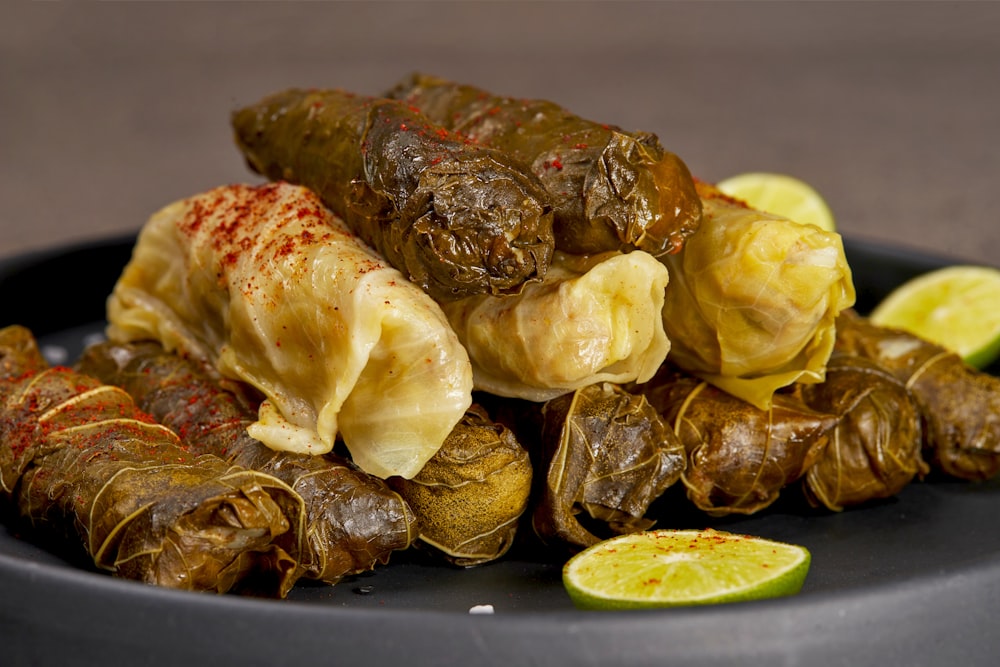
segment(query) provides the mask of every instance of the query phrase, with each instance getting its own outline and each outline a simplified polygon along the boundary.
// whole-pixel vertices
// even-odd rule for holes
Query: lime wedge
[[[655,530],[624,535],[600,542],[573,556],[563,567],[563,584],[577,608],[602,610],[648,608],[728,603],[791,595],[800,591],[811,563],[810,553],[803,547],[756,537],[706,529],[702,530]]]
[[[1000,355],[1000,269],[973,265],[955,265],[922,274],[897,287],[870,313],[870,320],[877,325],[904,330],[959,354],[965,362],[976,368],[984,368]]]
[[[831,232],[836,231],[834,217],[824,198],[810,185],[794,177],[782,174],[759,172],[749,172],[730,177],[715,185],[725,194],[743,201],[752,208],[791,219],[802,224],[811,224]]]

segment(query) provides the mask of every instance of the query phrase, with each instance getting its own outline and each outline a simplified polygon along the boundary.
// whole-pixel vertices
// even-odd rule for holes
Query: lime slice
[[[871,312],[870,321],[880,326],[902,329],[959,354],[967,364],[977,368],[984,368],[1000,355],[1000,270],[988,267],[971,265],[955,265],[922,274],[897,287]]]
[[[752,208],[784,217],[803,224],[811,224],[831,232],[836,231],[834,217],[829,207],[821,195],[810,185],[794,177],[782,174],[759,172],[750,172],[733,176],[718,183],[717,187],[725,194],[743,201]]]
[[[563,567],[563,583],[574,604],[581,609],[630,609],[715,604],[754,600],[795,594],[801,589],[810,565],[810,553],[803,547],[755,537],[706,529],[702,530],[656,530],[624,535],[600,542],[573,556]]]

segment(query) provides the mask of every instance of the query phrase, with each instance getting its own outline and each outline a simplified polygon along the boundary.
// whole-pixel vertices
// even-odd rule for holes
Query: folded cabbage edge
[[[442,304],[446,316],[468,352],[472,363],[475,388],[495,395],[542,402],[599,382],[642,382],[653,376],[671,348],[664,330],[662,311],[669,274],[664,266],[648,253],[636,251],[629,253],[605,253],[593,256],[572,256],[557,252],[545,281],[527,286],[519,295],[504,297],[477,296]]]
[[[302,564],[304,577],[335,584],[347,575],[363,572],[388,562],[392,552],[410,547],[418,533],[417,518],[406,502],[382,480],[368,475],[338,455],[316,456],[271,450],[248,434],[246,426],[255,420],[255,412],[236,383],[223,381],[192,360],[165,351],[157,341],[122,344],[103,342],[89,346],[78,361],[76,369],[127,390],[143,411],[182,435],[190,451],[216,455],[232,464],[274,475],[289,485],[303,500],[305,512]]]
[[[119,577],[178,589],[284,597],[301,574],[297,561],[303,533],[301,499],[288,485],[272,476],[232,466],[213,456],[194,456],[185,450],[175,434],[137,409],[126,392],[60,366],[11,374],[19,365],[3,342],[6,377],[0,379],[0,476],[4,498],[17,512],[30,535],[57,540],[87,554],[94,566]],[[24,335],[25,331],[0,330],[0,341]]]
[[[201,359],[227,377],[247,383],[266,395],[250,433],[271,448],[314,454],[328,453],[341,436],[356,464],[372,475],[412,477],[423,467],[471,405],[472,373],[468,357],[437,303],[388,265],[361,241],[306,188],[286,183],[224,186],[171,204],[153,215],[141,231],[131,259],[108,300],[108,338],[118,343],[153,338],[167,349]]]
[[[671,281],[665,295],[664,326],[671,343],[670,363],[766,411],[775,392],[794,383],[821,383],[836,340],[836,315],[853,306],[856,293],[840,235],[752,209],[722,195],[711,184],[697,183],[703,198],[704,213],[701,225],[678,254],[660,256],[670,272]]]

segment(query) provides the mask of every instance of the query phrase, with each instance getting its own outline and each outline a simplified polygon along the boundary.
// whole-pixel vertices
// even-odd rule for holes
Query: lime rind
[[[592,610],[640,609],[732,603],[793,595],[801,590],[811,563],[811,555],[805,548],[755,537],[708,530],[696,531],[660,530],[621,536],[595,545],[571,558],[563,568],[563,583],[574,605],[581,609]]]
[[[743,201],[752,208],[790,219],[801,224],[810,224],[830,232],[836,232],[836,223],[834,215],[827,202],[814,187],[802,180],[786,174],[767,172],[749,172],[735,175],[718,182],[715,186],[725,194]]]
[[[923,274],[903,283],[882,300],[870,314],[870,320],[877,325],[903,330],[957,353],[968,365],[983,369],[1000,356],[1000,270],[980,265],[952,265]]]

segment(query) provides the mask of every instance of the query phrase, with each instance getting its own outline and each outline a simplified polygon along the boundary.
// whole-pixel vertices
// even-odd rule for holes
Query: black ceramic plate
[[[792,598],[725,606],[645,612],[587,613],[574,611],[560,584],[560,565],[521,545],[500,563],[461,571],[430,563],[413,554],[400,554],[386,567],[332,587],[300,584],[286,601],[273,601],[177,592],[119,580],[70,562],[66,555],[31,544],[0,525],[0,665],[175,665],[179,664],[300,665],[570,665],[927,664],[988,664],[1000,651],[996,620],[1000,615],[1000,481],[978,484],[936,480],[913,483],[894,499],[838,514],[810,512],[789,498],[754,516],[714,521],[664,504],[655,508],[662,525],[708,525],[802,544],[813,552],[813,566],[802,593]],[[124,238],[19,258],[0,265],[0,324],[19,323],[32,327],[52,357],[73,359],[89,335],[101,332],[104,300],[128,257],[133,239]],[[944,264],[944,259],[848,240],[847,249],[859,290],[859,308],[865,310],[904,279]],[[475,605],[492,605],[494,614],[470,614]]]

